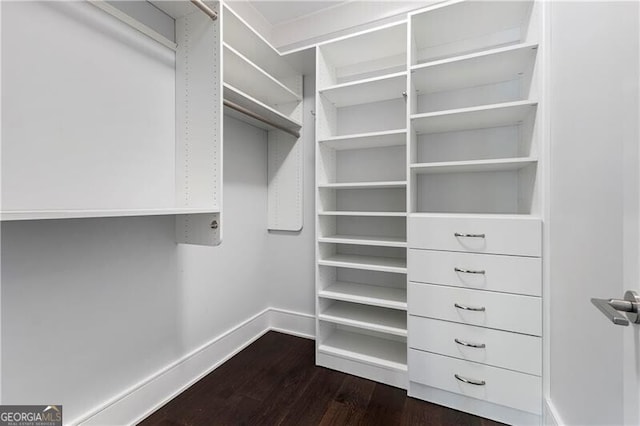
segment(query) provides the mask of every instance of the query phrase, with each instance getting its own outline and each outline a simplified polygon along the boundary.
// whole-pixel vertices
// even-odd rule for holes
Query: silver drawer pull
[[[481,274],[483,275],[487,272],[484,270],[475,270],[463,269],[456,267],[454,267],[454,271],[458,273],[475,274]]]
[[[486,310],[485,307],[470,307],[465,305],[461,305],[457,303],[454,303],[454,307],[458,309],[466,310],[471,311],[483,312]]]
[[[454,232],[454,236],[458,238],[458,237],[471,238],[485,238],[485,234],[484,233],[480,234],[474,234],[464,233],[460,233],[456,232],[455,234]]]
[[[455,344],[456,342],[459,346],[460,345],[473,348],[486,348],[486,345],[484,344],[469,343],[469,342],[462,341],[456,338],[454,338]]]
[[[477,386],[482,386],[486,385],[486,381],[482,380],[475,380],[466,378],[458,375],[459,374],[454,374],[454,376],[457,380],[462,382],[465,383]]]

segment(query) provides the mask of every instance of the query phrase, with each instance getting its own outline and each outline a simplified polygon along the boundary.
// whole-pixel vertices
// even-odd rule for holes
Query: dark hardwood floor
[[[142,422],[142,426],[199,425],[373,425],[459,425],[480,426],[501,425],[495,422],[408,397],[406,391],[314,365],[314,341],[274,332],[269,332],[154,413]]]

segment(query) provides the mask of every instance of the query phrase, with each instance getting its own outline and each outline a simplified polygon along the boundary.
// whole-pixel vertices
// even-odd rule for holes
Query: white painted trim
[[[567,425],[561,418],[554,404],[550,400],[545,398],[543,405],[543,426],[562,426]]]
[[[315,315],[282,309],[276,308],[270,308],[270,330],[276,331],[300,337],[311,339],[315,339]]]
[[[266,333],[271,330],[306,338],[314,339],[315,315],[275,308],[267,308],[235,326],[119,394],[91,410],[84,415],[67,423],[73,425],[136,424],[148,416]]]

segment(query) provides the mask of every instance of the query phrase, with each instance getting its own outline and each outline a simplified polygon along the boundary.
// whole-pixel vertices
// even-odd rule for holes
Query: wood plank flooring
[[[314,366],[314,341],[275,332],[269,332],[141,422],[142,426],[233,425],[289,425],[302,426],[325,425],[426,425],[441,426],[448,425],[488,426],[501,425],[495,422],[408,397],[403,390],[320,367]]]

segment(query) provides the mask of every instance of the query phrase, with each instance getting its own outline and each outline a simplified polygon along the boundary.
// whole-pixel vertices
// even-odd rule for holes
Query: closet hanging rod
[[[205,1],[199,0],[191,0],[192,5],[193,4],[212,19],[213,21],[217,20],[218,16],[217,12],[212,9],[203,2]]]
[[[223,102],[225,106],[230,108],[250,117],[268,125],[280,130],[293,136],[296,138],[300,138],[300,132],[290,129],[278,124],[274,123],[263,117],[237,104],[232,102],[225,99]]]

